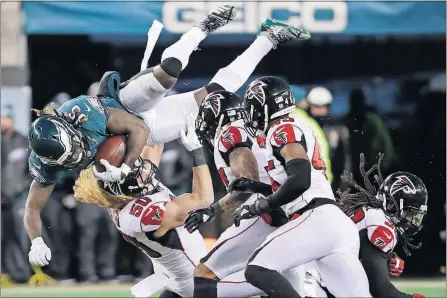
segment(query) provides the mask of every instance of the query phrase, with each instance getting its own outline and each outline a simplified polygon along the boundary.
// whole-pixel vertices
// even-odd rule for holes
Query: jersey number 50
[[[154,215],[150,212],[152,210],[151,207],[145,210],[147,211],[143,212],[145,206],[147,206],[152,200],[146,197],[142,197],[135,201],[135,202],[132,206],[129,212],[132,215],[136,217],[140,217],[142,215],[141,219],[141,223],[145,225],[148,225],[153,224],[152,216]]]

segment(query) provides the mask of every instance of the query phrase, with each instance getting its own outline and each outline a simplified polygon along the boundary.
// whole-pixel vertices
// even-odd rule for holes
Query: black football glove
[[[216,214],[216,211],[211,207],[207,207],[209,208],[198,209],[194,211],[189,213],[185,220],[185,222],[184,226],[190,234],[197,230],[201,226],[213,220]]]
[[[272,190],[271,185],[267,184],[247,178],[243,177],[242,177],[235,179],[229,184],[228,188],[228,192],[235,191],[246,192],[255,193],[259,193],[265,196],[272,194]]]
[[[260,197],[256,202],[250,205],[245,205],[240,207],[236,209],[233,215],[234,223],[236,227],[239,227],[241,220],[253,218],[260,216],[262,216],[267,213],[268,215],[272,210],[268,204],[268,202],[266,198]]]

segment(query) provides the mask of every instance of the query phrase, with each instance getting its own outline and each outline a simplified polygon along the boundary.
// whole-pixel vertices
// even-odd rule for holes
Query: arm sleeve
[[[403,293],[397,290],[391,282],[388,273],[388,259],[386,254],[371,244],[366,231],[360,231],[360,243],[361,247],[360,252],[360,258],[368,278],[370,288],[370,292],[373,297],[382,298],[388,297],[399,298],[413,298],[413,296],[408,294]]]
[[[311,179],[311,166],[309,161],[304,159],[293,159],[286,163],[285,167],[288,178],[285,181],[274,194],[270,195],[267,199],[268,204],[270,208],[275,209],[293,201],[301,195],[310,187]]]

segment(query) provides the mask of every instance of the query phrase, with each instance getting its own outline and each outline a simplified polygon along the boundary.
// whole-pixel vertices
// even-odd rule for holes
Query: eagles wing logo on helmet
[[[249,99],[253,99],[254,98],[260,102],[263,106],[265,103],[266,97],[265,92],[263,87],[267,87],[267,84],[261,81],[257,80],[257,81],[252,82],[247,89],[246,93],[246,97]]]
[[[393,195],[399,191],[401,190],[408,194],[416,194],[416,189],[414,185],[410,179],[406,176],[403,175],[401,176],[396,177],[396,181],[391,185],[390,190],[390,194]]]
[[[216,118],[219,114],[221,109],[221,104],[220,100],[224,99],[225,98],[222,94],[216,93],[217,94],[212,94],[206,98],[205,102],[204,103],[204,108],[208,108],[211,109],[215,116]]]

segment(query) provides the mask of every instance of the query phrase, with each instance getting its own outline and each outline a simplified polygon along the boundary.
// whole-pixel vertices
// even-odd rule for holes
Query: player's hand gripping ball
[[[127,164],[123,163],[125,157],[126,151],[126,136],[121,135],[119,136],[114,136],[110,137],[103,142],[99,148],[95,155],[95,164],[93,168],[93,173],[96,178],[106,183],[117,182],[122,182],[130,171],[131,169]]]

